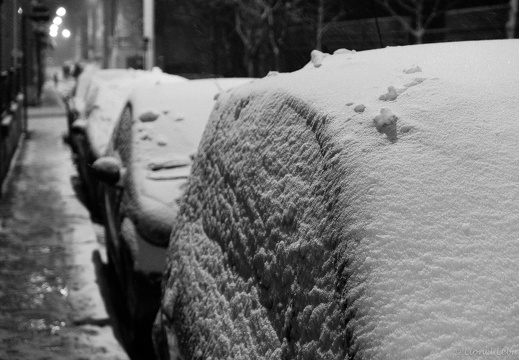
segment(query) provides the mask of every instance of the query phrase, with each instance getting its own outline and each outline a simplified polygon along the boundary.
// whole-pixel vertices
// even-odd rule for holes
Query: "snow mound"
[[[387,108],[383,108],[378,115],[373,118],[373,123],[377,130],[381,133],[387,134],[388,139],[395,142],[397,137],[396,132],[396,126],[398,118],[391,110]]]
[[[321,66],[324,58],[330,54],[326,54],[318,50],[315,50],[311,51],[311,62],[315,68],[317,68]]]
[[[390,86],[388,87],[388,91],[386,94],[380,95],[379,100],[386,101],[392,101],[397,99],[398,95],[397,91],[394,86]]]
[[[364,112],[366,108],[365,105],[361,104],[354,106],[354,111],[358,113],[360,113]]]
[[[160,113],[153,111],[146,111],[139,115],[139,120],[143,122],[147,122],[154,121],[160,116]]]
[[[456,359],[464,352],[498,349],[519,350],[519,260],[519,186],[519,154],[517,150],[519,79],[519,40],[420,45],[390,48],[324,57],[319,71],[307,66],[293,73],[269,77],[220,95],[204,134],[171,237],[156,339],[180,348],[186,359]],[[414,75],[402,72],[408,63],[420,65],[427,80],[409,88],[391,102],[391,110],[381,110],[379,95],[391,84],[408,84]],[[376,130],[393,125],[399,141],[389,141]],[[367,106],[361,114],[343,106],[346,98]]]

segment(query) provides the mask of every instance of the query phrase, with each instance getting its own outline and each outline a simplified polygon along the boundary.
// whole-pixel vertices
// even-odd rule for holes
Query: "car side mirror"
[[[121,181],[125,172],[119,159],[111,156],[106,156],[98,159],[92,164],[92,168],[97,179],[100,181],[113,186],[118,185]]]

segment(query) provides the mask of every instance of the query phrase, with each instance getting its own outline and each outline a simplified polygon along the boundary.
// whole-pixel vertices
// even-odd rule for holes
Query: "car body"
[[[403,46],[358,52],[343,49],[332,55],[314,51],[311,62],[299,71],[265,78],[220,96],[204,133],[172,231],[160,309],[156,321],[155,342],[162,359],[454,359],[491,349],[505,355],[518,352],[519,232],[519,154],[517,147],[519,96],[519,39]]]
[[[151,347],[151,326],[159,305],[160,293],[160,280],[165,264],[165,257],[173,220],[178,210],[178,201],[182,195],[185,182],[190,173],[192,156],[195,152],[218,93],[251,80],[246,78],[228,79],[195,79],[181,83],[155,83],[141,84],[134,89],[113,134],[104,157],[99,158],[92,166],[103,183],[104,208],[108,256],[115,269],[126,300],[129,313],[132,344],[148,343]]]
[[[134,86],[150,83],[162,82],[167,83],[183,82],[188,80],[182,77],[163,73],[157,68],[151,71],[146,71],[130,69],[94,69],[86,69],[79,78],[75,97],[71,101],[69,115],[70,131],[69,138],[72,149],[75,155],[75,160],[86,197],[86,202],[93,218],[98,220],[102,218],[98,195],[99,185],[96,177],[92,175],[91,164],[105,152],[110,138],[122,111]]]

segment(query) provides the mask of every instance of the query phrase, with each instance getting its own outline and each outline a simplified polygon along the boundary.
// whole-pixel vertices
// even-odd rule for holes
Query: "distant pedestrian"
[[[78,62],[74,64],[74,70],[72,74],[75,79],[77,79],[83,70],[83,69],[82,65]]]
[[[53,78],[56,89],[58,86],[59,78],[57,73],[54,73]]]

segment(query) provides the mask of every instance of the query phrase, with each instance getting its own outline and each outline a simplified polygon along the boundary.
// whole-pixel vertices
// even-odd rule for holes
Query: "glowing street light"
[[[53,24],[57,25],[61,25],[62,23],[62,18],[58,16],[59,17],[55,17],[53,20]]]
[[[57,37],[58,33],[57,31],[52,31],[52,29],[49,33],[50,36],[54,38]]]
[[[71,32],[67,29],[64,29],[62,32],[62,36],[66,38],[69,38],[71,36]]]
[[[51,24],[49,28],[51,32],[58,32],[59,26],[55,24]]]
[[[60,17],[63,17],[66,13],[66,9],[63,7],[61,7],[56,10],[56,15]]]

